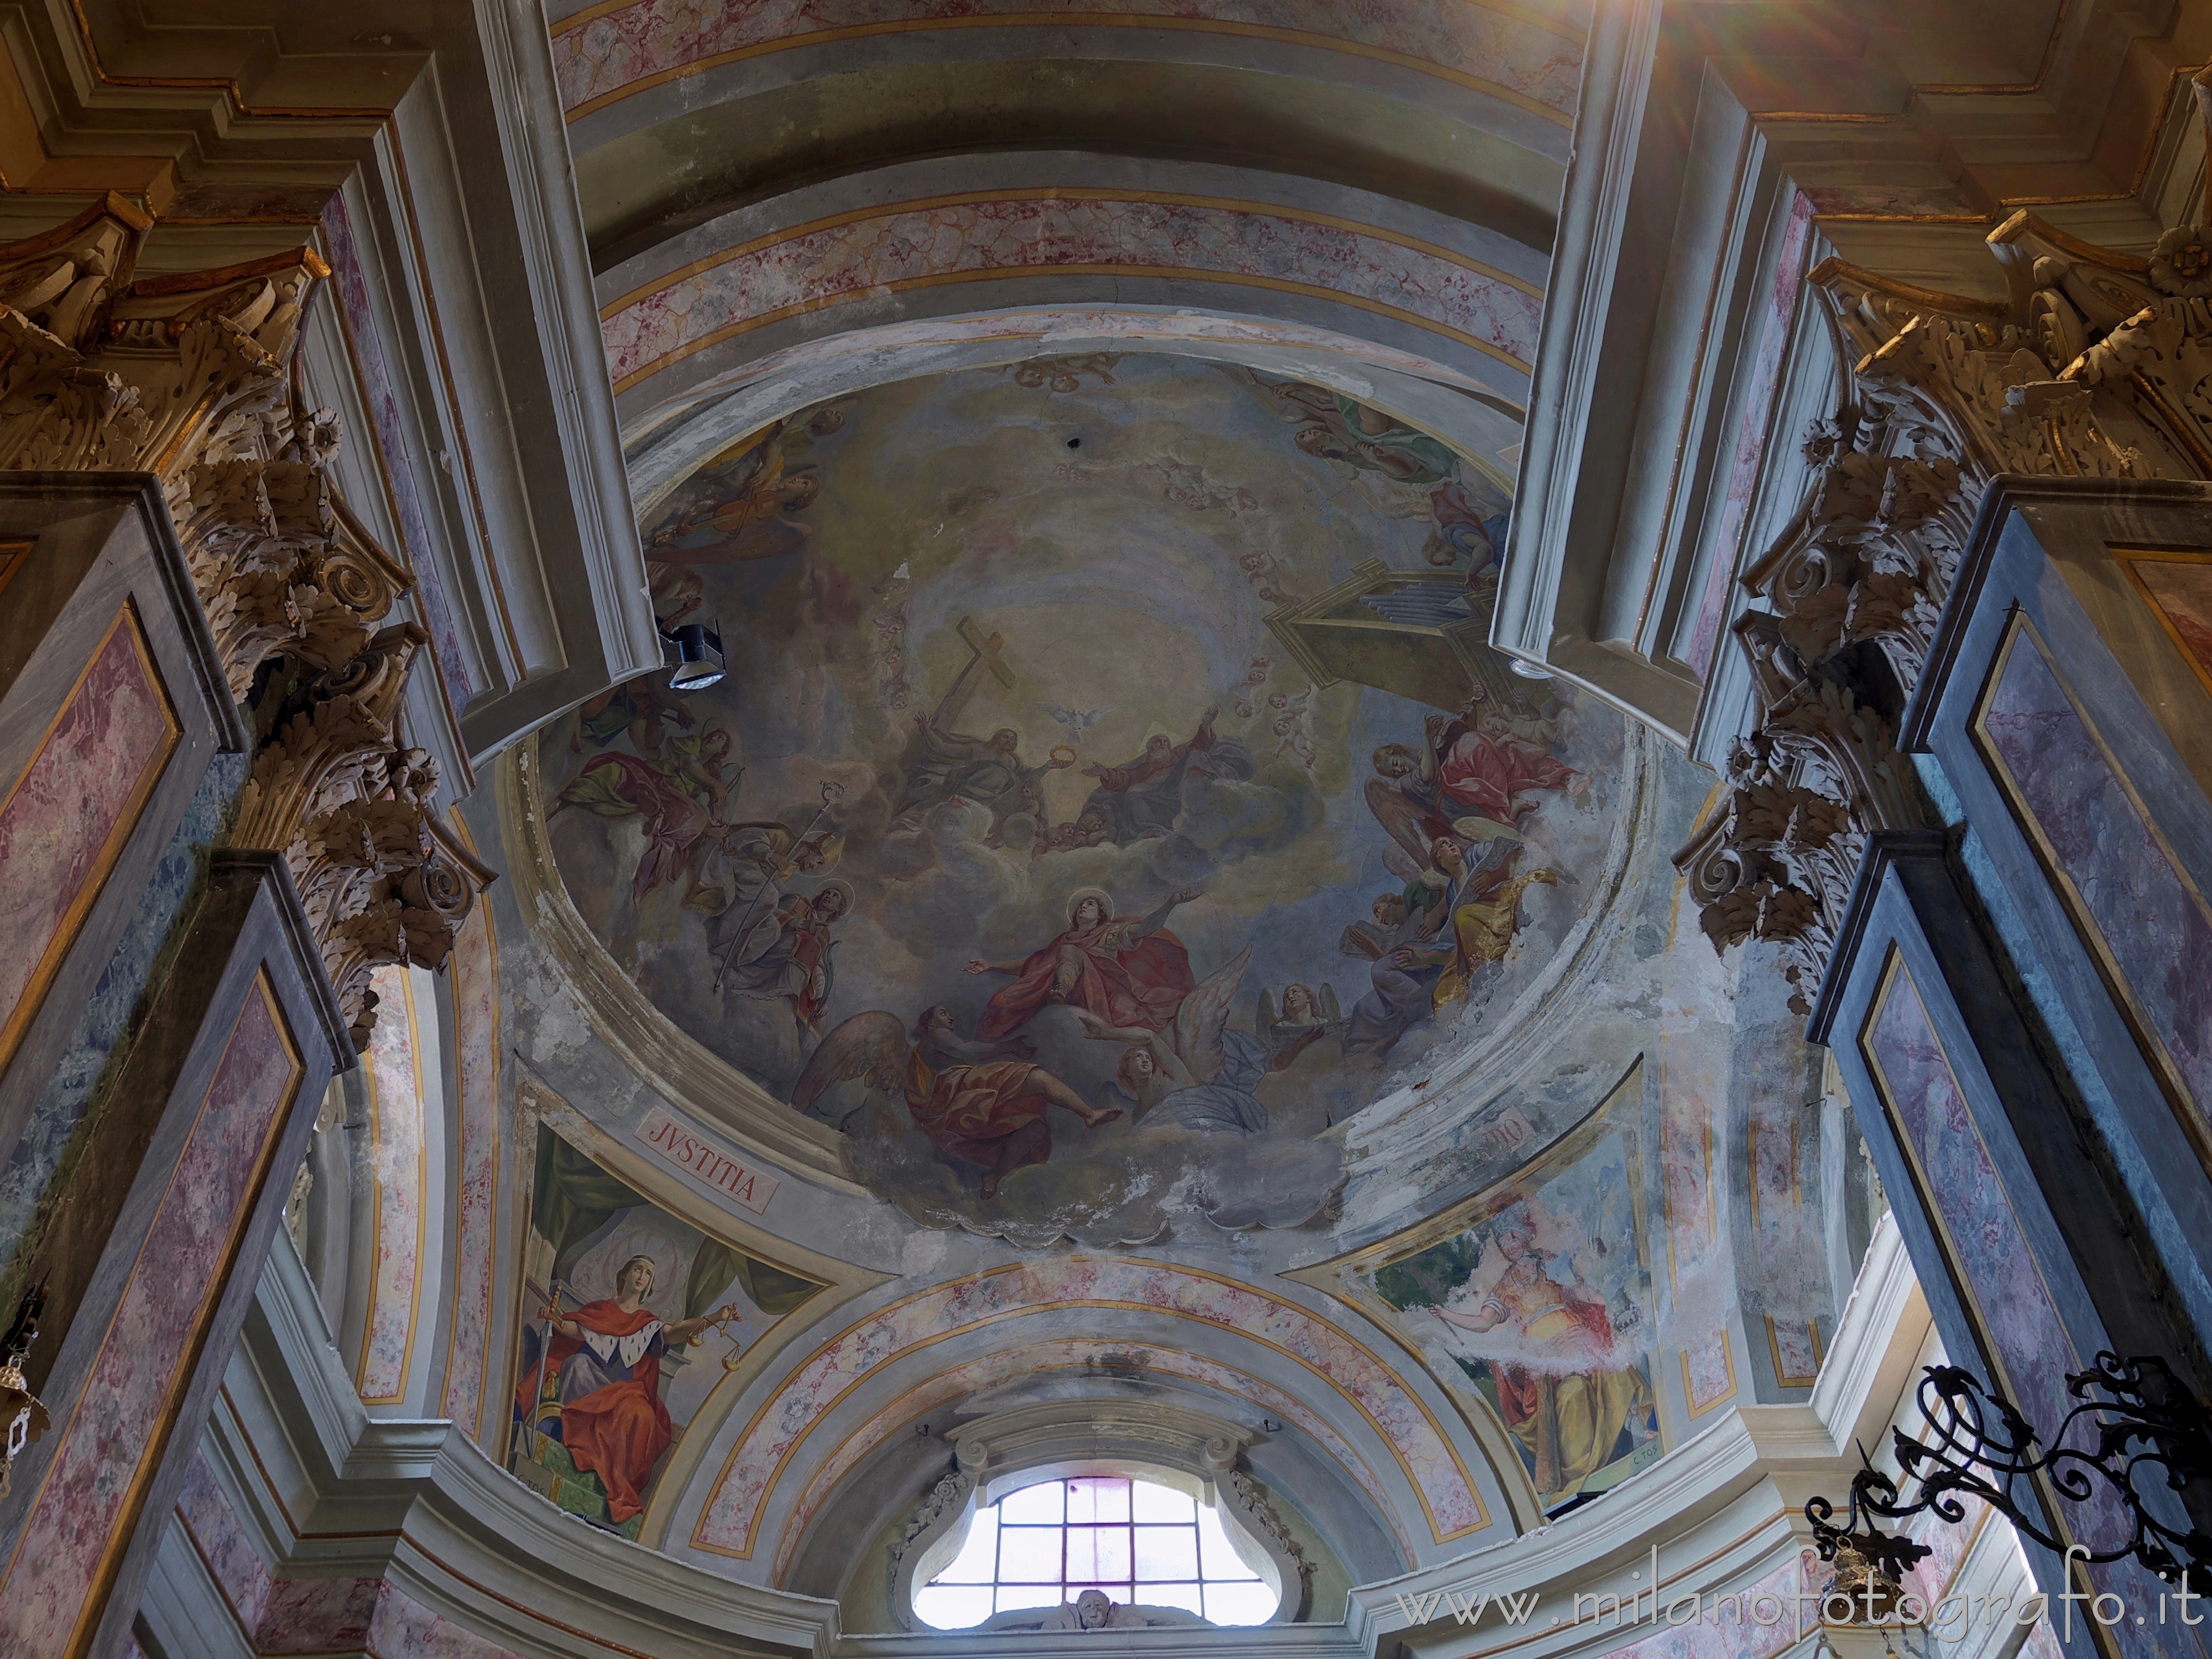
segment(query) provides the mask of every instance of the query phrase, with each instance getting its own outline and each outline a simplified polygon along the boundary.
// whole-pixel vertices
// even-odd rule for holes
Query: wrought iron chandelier
[[[2131,1558],[2169,1583],[2186,1571],[2190,1583],[2212,1586],[2212,1535],[2198,1525],[2172,1526],[2146,1506],[2160,1485],[2198,1510],[2212,1493],[2212,1416],[2158,1357],[2120,1358],[2108,1352],[2097,1355],[2094,1370],[2068,1375],[2068,1393],[2079,1401],[2048,1438],[1968,1371],[1952,1365],[1927,1366],[1917,1397],[1927,1431],[1921,1439],[1892,1430],[1903,1485],[1868,1462],[1853,1477],[1844,1525],[1834,1525],[1835,1505],[1817,1495],[1804,1506],[1821,1559],[1834,1562],[1841,1551],[1853,1552],[1894,1583],[1930,1549],[1876,1528],[1875,1520],[1900,1521],[1927,1510],[1949,1524],[1966,1519],[1965,1497],[1980,1498],[2027,1537],[2057,1553],[2074,1541],[2057,1534],[2040,1498],[2043,1487],[2069,1506],[2113,1501],[2132,1522],[2131,1536],[2115,1547],[2076,1552],[2075,1559],[2099,1564]],[[2170,1516],[2185,1512],[2177,1502],[2165,1506]]]

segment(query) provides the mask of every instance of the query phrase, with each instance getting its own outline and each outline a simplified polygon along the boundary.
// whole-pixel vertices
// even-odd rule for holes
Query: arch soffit
[[[918,1419],[1006,1384],[1066,1372],[1073,1377],[1095,1376],[1111,1349],[1152,1383],[1166,1380],[1201,1398],[1218,1396],[1232,1409],[1279,1419],[1304,1437],[1367,1500],[1373,1518],[1390,1535],[1408,1565],[1419,1559],[1402,1512],[1409,1506],[1376,1472],[1370,1457],[1309,1402],[1231,1363],[1187,1350],[1089,1336],[1024,1341],[970,1357],[908,1388],[849,1433],[816,1467],[779,1525],[770,1524],[778,1538],[769,1582],[783,1585],[816,1520],[832,1506],[848,1481],[866,1469],[874,1453],[890,1443]],[[1127,1401],[1091,1396],[1062,1403],[1060,1410],[1132,1410]],[[977,1430],[963,1424],[952,1437],[963,1444]],[[1249,1441],[1249,1427],[1238,1431]]]
[[[1423,1530],[1440,1547],[1492,1525],[1492,1512],[1447,1421],[1457,1413],[1437,1407],[1367,1344],[1328,1319],[1245,1283],[1193,1268],[1120,1258],[1072,1257],[1012,1265],[920,1291],[878,1310],[823,1342],[785,1376],[734,1436],[688,1539],[702,1553],[753,1559],[764,1542],[767,1509],[813,1431],[848,1399],[908,1356],[988,1328],[1078,1308],[1160,1316],[1219,1331],[1232,1342],[1262,1348],[1316,1380],[1316,1395],[1331,1395],[1384,1447],[1421,1511]],[[1498,1476],[1482,1459],[1494,1493]]]
[[[1048,152],[945,157],[860,171],[727,213],[607,273],[598,281],[605,356],[622,416],[633,428],[654,410],[782,349],[862,327],[1008,307],[1150,304],[1322,329],[1438,364],[1518,404],[1525,394],[1540,311],[1545,258],[1482,226],[1363,191],[1243,168]]]

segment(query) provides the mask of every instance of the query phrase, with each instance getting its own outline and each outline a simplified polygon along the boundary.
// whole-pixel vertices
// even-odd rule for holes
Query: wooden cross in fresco
[[[1017,682],[1016,675],[1002,659],[1003,635],[994,632],[986,636],[970,616],[962,617],[955,629],[971,652],[969,662],[963,668],[932,716],[932,724],[941,729],[964,700],[978,669],[987,667],[1003,686],[1011,689]]]

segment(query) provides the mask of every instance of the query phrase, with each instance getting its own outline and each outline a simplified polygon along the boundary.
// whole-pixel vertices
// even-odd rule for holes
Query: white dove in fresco
[[[1036,706],[1042,708],[1066,730],[1070,743],[1080,745],[1090,729],[1101,720],[1116,710],[1116,705],[1109,705],[1079,712],[1054,704],[1040,702]]]

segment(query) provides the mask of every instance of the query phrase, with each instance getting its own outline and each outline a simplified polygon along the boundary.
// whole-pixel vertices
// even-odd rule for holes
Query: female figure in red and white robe
[[[551,1324],[551,1345],[542,1364],[527,1367],[518,1390],[518,1413],[534,1431],[532,1395],[545,1372],[557,1376],[558,1437],[574,1466],[598,1477],[605,1492],[610,1518],[618,1526],[641,1512],[655,1464],[674,1438],[672,1419],[658,1390],[661,1358],[672,1346],[689,1345],[717,1322],[741,1316],[734,1303],[696,1318],[665,1322],[643,1304],[653,1287],[653,1258],[640,1255],[629,1259],[617,1274],[617,1296],[588,1303],[565,1315],[541,1307],[538,1316]]]

